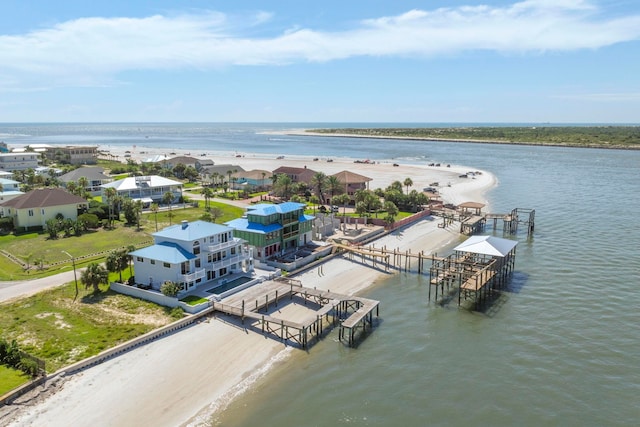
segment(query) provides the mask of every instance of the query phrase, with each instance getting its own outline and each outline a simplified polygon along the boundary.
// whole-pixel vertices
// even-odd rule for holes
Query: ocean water
[[[428,301],[428,278],[412,273],[399,273],[368,290],[365,296],[381,300],[381,315],[376,329],[355,348],[347,348],[337,340],[337,329],[307,351],[294,351],[292,357],[279,364],[222,413],[213,415],[207,424],[231,426],[320,426],[349,425],[362,426],[487,425],[632,426],[640,421],[640,151],[631,151],[458,143],[284,136],[265,133],[272,130],[358,125],[356,124],[92,124],[0,125],[0,140],[17,145],[36,143],[132,145],[165,148],[178,147],[200,152],[243,152],[401,160],[415,163],[436,161],[489,170],[497,176],[500,184],[487,195],[493,211],[502,212],[516,207],[536,209],[536,229],[531,239],[520,233],[515,272],[509,287],[481,310],[460,309],[455,302],[444,307]]]

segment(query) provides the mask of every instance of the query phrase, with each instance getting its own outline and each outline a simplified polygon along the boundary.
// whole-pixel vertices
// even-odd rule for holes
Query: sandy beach
[[[52,392],[13,408],[10,418],[0,419],[10,426],[46,425],[51,426],[108,426],[153,425],[158,426],[199,425],[266,374],[274,364],[287,363],[291,352],[299,351],[269,337],[243,329],[236,321],[225,317],[216,317],[187,328],[77,374],[61,378]],[[472,179],[458,178],[460,174],[476,170],[471,167],[456,165],[435,167],[384,162],[373,164],[353,163],[354,159],[335,159],[331,162],[300,157],[279,159],[246,153],[239,157],[232,153],[206,153],[217,164],[237,164],[246,170],[259,169],[273,170],[280,166],[304,166],[329,175],[346,169],[371,178],[370,189],[384,188],[395,180],[402,181],[409,176],[413,181],[413,188],[420,190],[434,182],[439,182],[442,200],[456,204],[466,201],[486,202],[484,195],[496,182],[495,177],[486,171]],[[394,273],[387,273],[341,258],[336,258],[323,264],[321,277],[315,267],[296,277],[306,286],[348,294],[354,294]],[[425,219],[410,227],[399,230],[378,240],[375,246],[432,253],[461,238],[455,228],[438,228],[436,219]],[[161,153],[144,147],[145,153],[132,153],[132,159],[139,160]],[[113,147],[101,148],[123,158],[124,154]],[[176,155],[187,155],[185,151],[175,150]],[[197,158],[201,153],[190,153]]]

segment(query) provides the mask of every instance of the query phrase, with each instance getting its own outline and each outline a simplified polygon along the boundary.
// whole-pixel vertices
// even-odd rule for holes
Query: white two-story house
[[[174,225],[153,234],[154,245],[129,253],[133,259],[136,284],[158,290],[165,281],[177,282],[181,288],[180,295],[203,285],[214,285],[219,278],[235,273],[249,273],[253,271],[253,258],[245,240],[233,237],[233,228],[204,221],[184,222]]]

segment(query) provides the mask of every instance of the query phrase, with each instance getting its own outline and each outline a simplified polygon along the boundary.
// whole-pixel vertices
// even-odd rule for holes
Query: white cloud
[[[476,50],[516,53],[594,49],[640,38],[640,14],[607,20],[591,2],[578,0],[526,0],[506,7],[474,6],[428,10],[412,10],[400,15],[362,21],[359,25],[347,31],[325,31],[307,28],[289,28],[272,37],[249,37],[243,32],[253,33],[273,17],[264,11],[241,19],[233,19],[222,13],[210,11],[178,15],[156,15],[143,18],[81,18],[22,35],[0,36],[0,72],[23,86],[36,87],[62,85],[86,86],[114,84],[118,73],[129,70],[160,69],[209,69],[237,65],[281,65],[298,62],[326,62],[357,56],[407,56],[428,58]]]

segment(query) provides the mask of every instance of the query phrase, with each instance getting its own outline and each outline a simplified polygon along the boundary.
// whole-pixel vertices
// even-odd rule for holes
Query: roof
[[[81,177],[85,177],[88,181],[111,180],[112,178],[104,174],[104,169],[100,167],[80,167],[63,175],[59,177],[60,181],[67,182],[78,181]]]
[[[150,176],[138,177],[129,177],[109,183],[100,185],[103,188],[114,188],[118,191],[134,190],[141,188],[152,188],[168,186],[182,185],[181,182],[172,180],[167,178],[155,175]]]
[[[479,254],[504,257],[519,243],[516,241],[490,236],[472,236],[464,242],[454,248],[455,251],[475,253]]]
[[[332,175],[336,177],[341,183],[350,184],[367,182],[372,181],[372,178],[367,177],[350,171],[345,170]]]
[[[266,216],[278,213],[279,214],[283,214],[291,212],[305,208],[305,204],[301,203],[291,202],[286,202],[279,204],[258,204],[251,206],[247,208],[247,212],[253,214],[261,216]]]
[[[239,218],[226,222],[225,224],[234,229],[238,230],[247,231],[260,234],[264,234],[272,232],[279,230],[283,228],[280,224],[276,223],[265,225],[255,222],[250,222],[245,218]]]
[[[21,196],[19,196],[3,203],[2,206],[7,207],[11,207],[18,209],[38,208],[78,204],[82,203],[87,204],[87,200],[81,197],[72,194],[60,188],[44,188],[33,190]]]
[[[271,179],[272,173],[266,170],[260,170],[257,169],[249,171],[243,172],[236,174],[241,178],[259,180],[265,179],[265,182],[271,183]]]
[[[157,244],[131,252],[130,255],[151,259],[172,264],[178,264],[196,258],[196,256],[180,247],[179,245],[169,242],[162,242]]]
[[[0,178],[0,184],[4,185],[3,186],[20,184],[19,182],[11,179],[4,178]]]
[[[218,234],[230,231],[232,229],[226,226],[205,221],[198,220],[191,222],[185,222],[171,226],[153,234],[154,237],[160,237],[183,241],[192,241]]]
[[[468,201],[470,202],[465,202],[458,205],[458,207],[464,208],[479,209],[485,207],[485,204],[478,202],[474,202]]]
[[[187,165],[199,163],[199,160],[193,157],[187,156],[178,156],[176,157],[170,158],[165,161],[170,164],[176,165],[180,163]]]
[[[231,170],[232,174],[246,171],[242,167],[238,165],[226,164],[222,164],[220,165],[206,166],[202,168],[206,173],[210,174],[216,173],[224,175],[227,175],[227,172]]]

